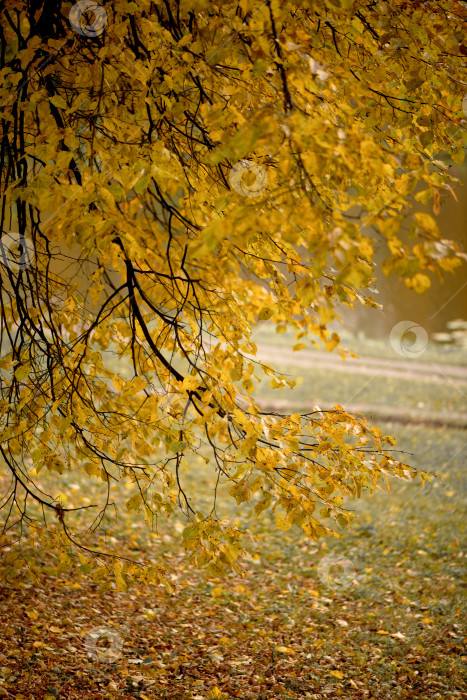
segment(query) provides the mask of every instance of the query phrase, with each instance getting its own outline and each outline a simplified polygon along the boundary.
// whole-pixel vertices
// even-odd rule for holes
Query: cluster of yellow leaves
[[[405,277],[407,285],[421,293],[429,286],[428,273],[453,270],[463,255],[455,244],[441,239],[434,219],[428,213],[410,213],[410,197],[420,182],[427,187],[416,196],[438,212],[440,193],[451,190],[452,177],[435,154],[446,150],[460,163],[465,135],[459,40],[454,19],[462,4],[443,0],[401,9],[399,2],[368,5],[360,0],[316,0],[310,3],[251,0],[214,5],[196,0],[168,3],[155,15],[148,0],[109,6],[105,31],[97,38],[82,38],[66,21],[66,7],[60,3],[48,37],[27,4],[9,0],[6,9],[18,16],[17,26],[2,18],[8,49],[0,86],[6,136],[24,176],[7,176],[3,193],[14,226],[20,226],[20,208],[33,212],[25,227],[35,243],[34,276],[16,272],[27,293],[5,266],[4,323],[27,334],[27,344],[10,339],[2,345],[2,382],[0,438],[19,474],[22,460],[32,459],[33,471],[22,475],[27,479],[46,471],[80,470],[109,487],[113,479],[128,478],[136,489],[126,507],[143,511],[147,520],[182,506],[193,519],[182,538],[200,564],[233,565],[242,553],[239,529],[208,514],[191,514],[178,477],[194,454],[214,453],[214,475],[231,483],[230,495],[239,503],[254,503],[254,512],[272,507],[280,530],[297,525],[314,538],[331,531],[322,521],[331,517],[344,527],[351,516],[342,508],[343,498],[375,487],[381,474],[408,475],[398,462],[384,452],[385,437],[342,410],[308,416],[262,416],[254,401],[256,348],[249,338],[254,323],[268,319],[282,332],[290,325],[297,331],[297,351],[319,340],[331,351],[340,339],[328,330],[336,303],[376,305],[364,292],[373,280],[373,241],[368,232],[372,226],[386,239],[390,255],[382,269]],[[261,364],[274,389],[290,381]],[[412,249],[399,236],[406,225],[417,242]],[[131,570],[114,571],[120,588]]]

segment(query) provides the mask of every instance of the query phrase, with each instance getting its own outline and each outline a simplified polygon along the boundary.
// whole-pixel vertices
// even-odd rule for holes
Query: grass
[[[339,404],[369,404],[377,406],[391,406],[399,408],[420,408],[433,410],[460,411],[465,410],[467,385],[457,388],[448,380],[443,384],[437,384],[415,379],[397,379],[389,377],[380,377],[374,372],[369,371],[368,375],[354,374],[350,371],[346,373],[318,367],[296,368],[288,364],[282,364],[281,371],[286,375],[299,380],[294,390],[285,389],[275,390],[270,389],[268,380],[262,380],[260,391],[262,398],[274,400],[291,400],[296,405],[301,403],[305,406],[316,404],[320,406]]]

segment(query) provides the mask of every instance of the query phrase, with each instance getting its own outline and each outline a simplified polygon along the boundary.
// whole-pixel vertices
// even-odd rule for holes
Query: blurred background
[[[443,284],[430,273],[432,285],[425,293],[420,295],[407,288],[404,282],[393,273],[388,278],[382,273],[380,265],[387,253],[381,244],[375,258],[378,265],[375,271],[379,293],[374,299],[384,307],[379,311],[359,306],[355,311],[341,305],[341,313],[344,328],[354,334],[362,333],[369,338],[381,339],[387,337],[394,325],[403,320],[413,321],[423,327],[427,332],[431,340],[447,343],[454,342],[461,337],[455,321],[462,320],[467,321],[467,274],[465,263],[453,274],[446,274]],[[461,166],[453,164],[450,170],[452,175],[462,181],[462,185],[454,188],[459,201],[450,196],[442,199],[440,214],[437,220],[442,236],[457,242],[463,250],[467,253],[467,164]],[[415,201],[415,209],[432,213],[430,206],[424,207]]]

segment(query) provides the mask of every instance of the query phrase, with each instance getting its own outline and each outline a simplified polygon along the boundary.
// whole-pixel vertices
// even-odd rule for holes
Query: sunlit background
[[[467,279],[465,263],[453,274],[446,274],[443,284],[434,275],[430,275],[431,287],[421,296],[408,288],[393,272],[388,278],[382,273],[380,265],[387,253],[380,244],[376,257],[377,266],[375,270],[379,293],[374,299],[384,307],[379,312],[363,306],[351,311],[342,305],[341,312],[344,327],[353,333],[361,332],[371,338],[386,338],[394,325],[403,320],[410,320],[426,329],[431,341],[448,343],[450,338],[441,336],[448,331],[452,343],[456,337],[455,321],[467,319]],[[442,199],[440,214],[437,220],[442,237],[456,241],[466,253],[467,249],[467,167],[453,164],[450,169],[451,174],[463,183],[454,189],[458,202],[451,196]],[[430,207],[414,203],[417,210],[432,213]]]

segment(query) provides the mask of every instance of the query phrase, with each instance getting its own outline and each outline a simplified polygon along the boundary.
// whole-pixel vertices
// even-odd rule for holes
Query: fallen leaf
[[[397,633],[391,633],[391,635],[389,636],[401,639],[405,639],[408,638],[404,634],[400,632],[395,632]]]
[[[214,686],[209,692],[208,697],[213,699],[214,700],[219,700],[225,697],[221,690],[217,687],[219,686]]]
[[[339,679],[343,679],[344,677],[344,675],[341,671],[337,670],[333,670],[329,672],[330,674],[331,675]]]

